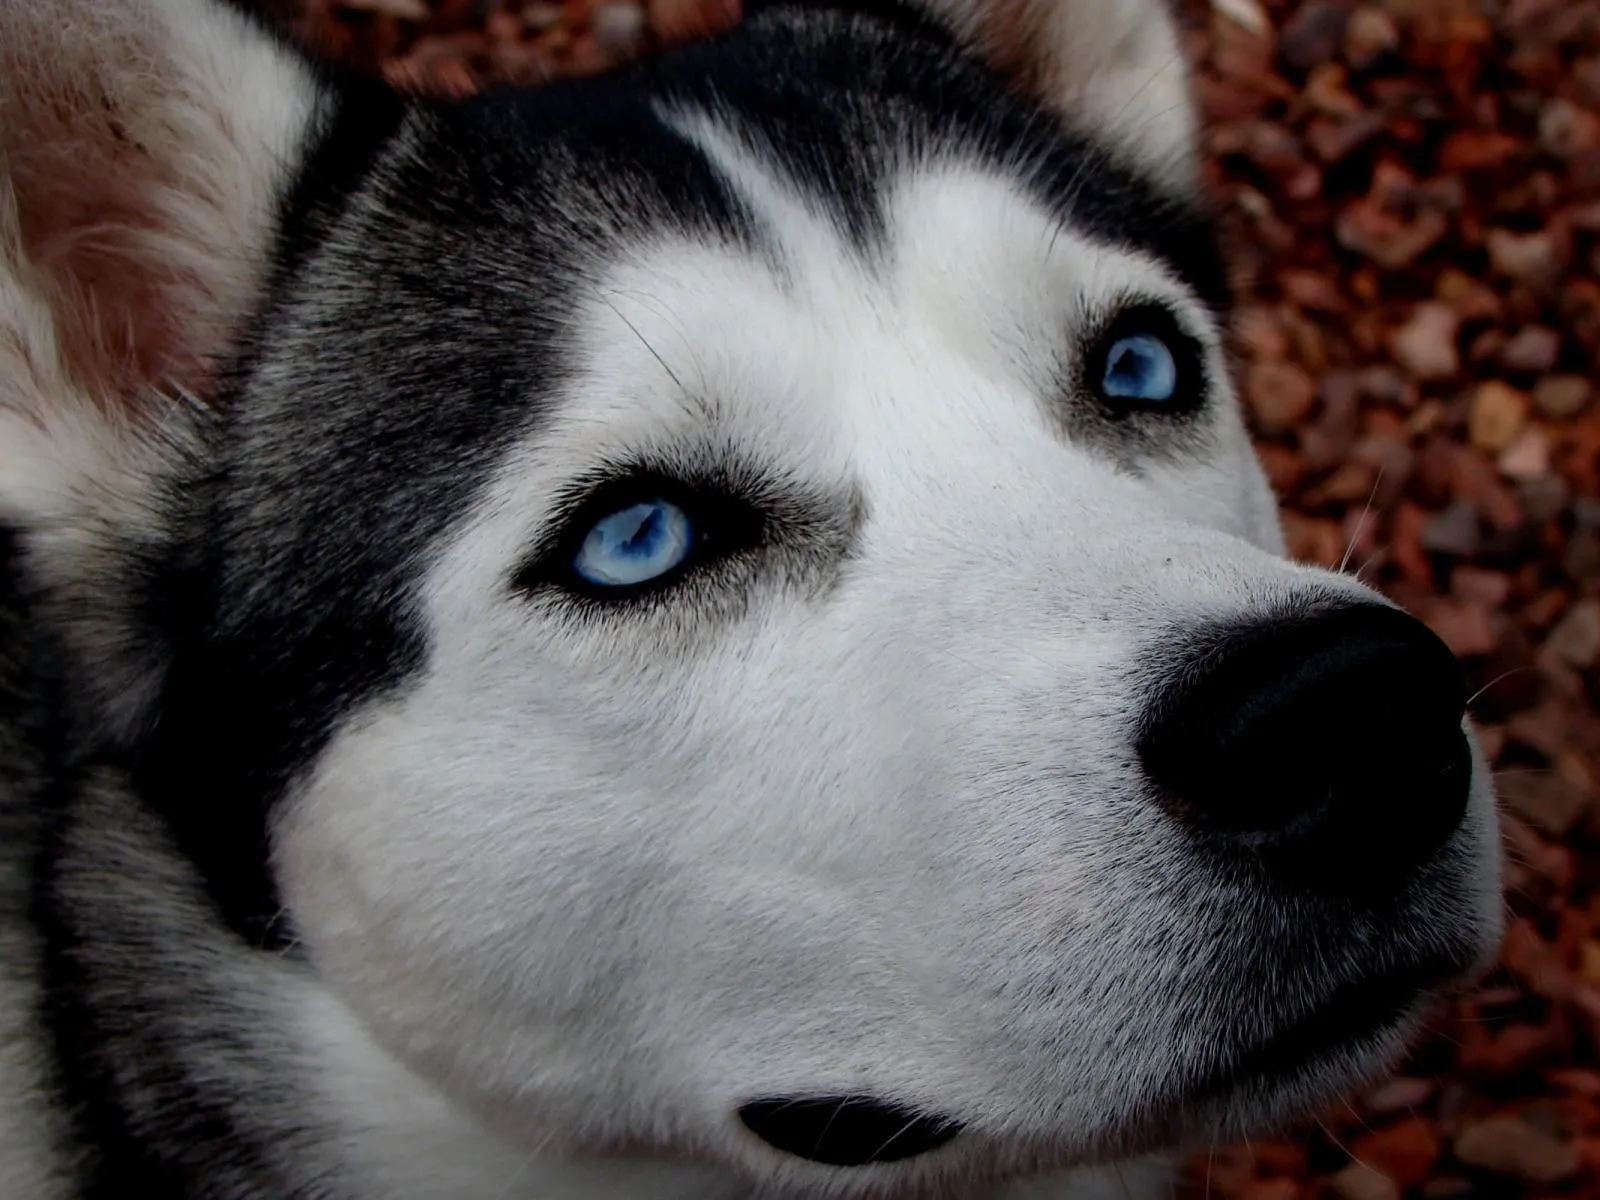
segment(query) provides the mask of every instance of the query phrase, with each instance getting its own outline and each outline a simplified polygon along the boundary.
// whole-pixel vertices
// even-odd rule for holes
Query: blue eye
[[[693,547],[696,532],[688,515],[680,507],[659,498],[630,505],[600,519],[589,531],[573,559],[573,569],[584,582],[600,587],[627,587],[650,582],[677,568],[687,559]]]
[[[1136,334],[1120,338],[1111,345],[1105,360],[1105,371],[1101,386],[1102,393],[1109,399],[1161,404],[1173,400],[1178,392],[1179,376],[1178,364],[1172,350],[1158,337],[1147,334]]]

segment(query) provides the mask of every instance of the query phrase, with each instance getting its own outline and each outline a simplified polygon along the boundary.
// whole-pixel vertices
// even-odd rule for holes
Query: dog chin
[[[1359,996],[1345,995],[1242,1053],[1204,1080],[1176,1080],[1168,1091],[1129,1101],[1127,1113],[1085,1141],[1064,1139],[1052,1130],[975,1131],[955,1116],[911,1111],[889,1100],[866,1096],[772,1099],[744,1107],[742,1123],[783,1157],[755,1163],[741,1153],[725,1164],[749,1178],[759,1195],[835,1196],[848,1200],[961,1200],[1029,1194],[1027,1181],[1102,1170],[1114,1181],[1122,1164],[1175,1159],[1179,1154],[1281,1128],[1382,1078],[1402,1057],[1419,1034],[1436,999],[1419,993],[1410,974],[1361,985]]]

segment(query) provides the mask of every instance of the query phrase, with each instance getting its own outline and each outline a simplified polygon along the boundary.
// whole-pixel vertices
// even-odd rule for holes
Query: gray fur
[[[1378,599],[1355,579],[1291,565],[1235,399],[1221,336],[1222,263],[1194,183],[1194,117],[1165,6],[1092,0],[758,5],[741,32],[613,77],[450,105],[414,104],[312,73],[270,36],[207,0],[0,0],[0,111],[14,115],[0,163],[0,518],[7,532],[0,625],[0,1193],[23,1200],[106,1196],[725,1200],[809,1196],[1032,1200],[1160,1195],[1171,1149],[1280,1122],[1385,1068],[1436,991],[1487,958],[1500,921],[1491,787],[1480,758],[1462,824],[1378,906],[1326,901],[1214,857],[1159,803],[1136,763],[1139,718],[1199,629]],[[673,587],[621,605],[571,576],[573,523],[620,474],[708,495],[759,530]],[[741,1106],[769,1097],[862,1094],[961,1124],[959,1137],[922,1155],[843,1169],[782,1152],[739,1123]],[[1133,305],[1160,307],[1186,341],[1193,396],[1181,413],[1108,411],[1084,370],[1107,324]],[[1339,1002],[1342,989],[1426,963],[1433,974],[1394,1018],[1270,1068],[1261,1049]]]

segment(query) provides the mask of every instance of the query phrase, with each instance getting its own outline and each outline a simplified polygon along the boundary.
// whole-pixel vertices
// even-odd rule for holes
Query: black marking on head
[[[0,837],[0,854],[7,862],[38,840],[35,835],[46,808],[30,799],[62,771],[70,739],[60,668],[62,653],[48,624],[36,613],[31,589],[25,580],[21,539],[13,528],[0,522],[0,830],[17,835]],[[6,890],[14,879],[27,875],[0,870],[0,911],[11,911],[12,895]]]
[[[375,92],[343,93],[285,210],[276,281],[222,406],[215,473],[183,501],[201,509],[193,539],[152,590],[170,596],[163,633],[175,646],[156,727],[139,768],[139,786],[167,819],[233,927],[254,940],[272,941],[279,907],[269,866],[269,812],[356,705],[404,685],[425,659],[414,593],[425,566],[511,446],[537,427],[552,395],[573,370],[568,333],[596,278],[632,246],[677,236],[768,255],[763,232],[715,169],[662,115],[684,108],[719,114],[754,137],[816,204],[865,247],[881,234],[885,181],[908,156],[936,154],[1006,172],[1077,229],[1156,254],[1210,302],[1220,302],[1222,270],[1202,212],[1187,200],[1166,194],[1095,144],[1012,97],[1001,77],[955,48],[950,37],[897,5],[853,4],[848,12],[772,4],[726,36],[602,77],[448,103],[399,105]]]
[[[295,185],[286,197],[280,217],[277,282],[292,274],[334,226],[346,202],[353,196],[400,131],[411,105],[393,90],[377,82],[355,77],[338,76],[334,78],[320,118],[321,130],[298,173]]]
[[[882,191],[907,161],[940,154],[1018,179],[1062,223],[1096,240],[1150,255],[1163,263],[1218,315],[1230,305],[1229,283],[1214,214],[1200,196],[1168,190],[1117,155],[1113,146],[1032,106],[1013,92],[1006,79],[964,48],[942,27],[897,0],[851,0],[823,5],[767,0],[748,7],[744,23],[725,39],[687,49],[644,68],[649,85],[667,102],[723,114],[849,238],[870,255],[884,232]]]
[[[268,811],[352,706],[401,685],[423,662],[424,643],[412,605],[426,560],[512,444],[538,423],[544,403],[571,369],[562,337],[597,263],[631,242],[668,231],[755,246],[754,233],[705,161],[657,119],[636,90],[570,85],[412,110],[396,129],[379,123],[387,148],[367,147],[368,174],[357,181],[335,174],[328,194],[309,189],[300,202],[306,211],[335,214],[300,249],[304,260],[285,270],[224,408],[219,454],[193,562],[174,565],[162,588],[189,597],[170,632],[175,648],[156,727],[139,770],[140,787],[165,816],[232,926],[251,940],[280,946],[292,931],[275,927],[281,911],[269,869]]]
[[[85,1045],[65,1008],[57,1002],[51,968],[53,874],[47,854],[54,832],[68,806],[76,772],[71,764],[72,723],[66,702],[69,686],[64,677],[65,653],[33,602],[32,588],[25,578],[19,535],[0,523],[0,921],[9,931],[7,970],[19,978],[37,980],[47,992],[37,1014],[38,1032],[54,1041],[60,1060],[40,1062],[36,1078],[5,1081],[15,1099],[37,1085],[40,1106],[70,1113],[69,1098],[77,1091],[70,1052]],[[73,1134],[92,1133],[81,1114],[75,1114]],[[67,1151],[67,1147],[37,1147],[36,1152]],[[41,944],[29,945],[36,930]]]
[[[97,758],[96,731],[70,709],[75,677],[84,669],[56,639],[49,617],[33,608],[14,533],[0,526],[0,921],[38,936],[36,948],[19,939],[9,942],[7,969],[42,988],[35,1026],[47,1055],[34,1079],[6,1080],[9,1088],[39,1087],[36,1102],[59,1119],[62,1144],[35,1147],[73,1177],[72,1195],[94,1200],[140,1195],[190,1195],[220,1188],[250,1200],[285,1194],[285,1181],[270,1169],[258,1146],[239,1137],[218,1055],[198,1077],[183,1057],[194,1052],[196,1025],[227,1025],[227,1008],[204,1010],[213,1019],[196,1022],[196,1009],[178,1014],[179,1033],[161,1002],[184,984],[183,968],[150,953],[151,947],[107,929],[94,872],[131,872],[150,867],[137,849],[124,859],[129,830],[107,823],[93,825],[116,848],[101,859],[87,858],[72,846],[81,824],[95,824],[98,814],[81,811],[92,788],[118,786],[122,776]],[[258,1029],[232,1027],[236,1039],[255,1039]],[[146,912],[116,913],[138,927]],[[254,1079],[249,1100],[259,1104],[264,1092]],[[167,946],[180,960],[193,947]],[[159,904],[159,882],[146,898]],[[292,1110],[287,1094],[275,1099]]]

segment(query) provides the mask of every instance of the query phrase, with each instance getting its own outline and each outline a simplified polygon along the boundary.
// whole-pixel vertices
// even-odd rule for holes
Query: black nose
[[[950,1142],[961,1130],[958,1122],[919,1113],[902,1106],[867,1096],[776,1097],[749,1102],[738,1112],[745,1126],[772,1147],[803,1159],[826,1165],[852,1167],[903,1160],[923,1154]]]
[[[1461,726],[1466,704],[1462,674],[1450,650],[1421,622],[1395,609],[1371,603],[1211,632],[1197,639],[1146,711],[1138,743],[1144,769],[1168,803],[1194,827],[1255,852],[1287,882],[1352,893],[1393,889],[1441,848],[1463,820],[1471,782],[1471,754]]]

